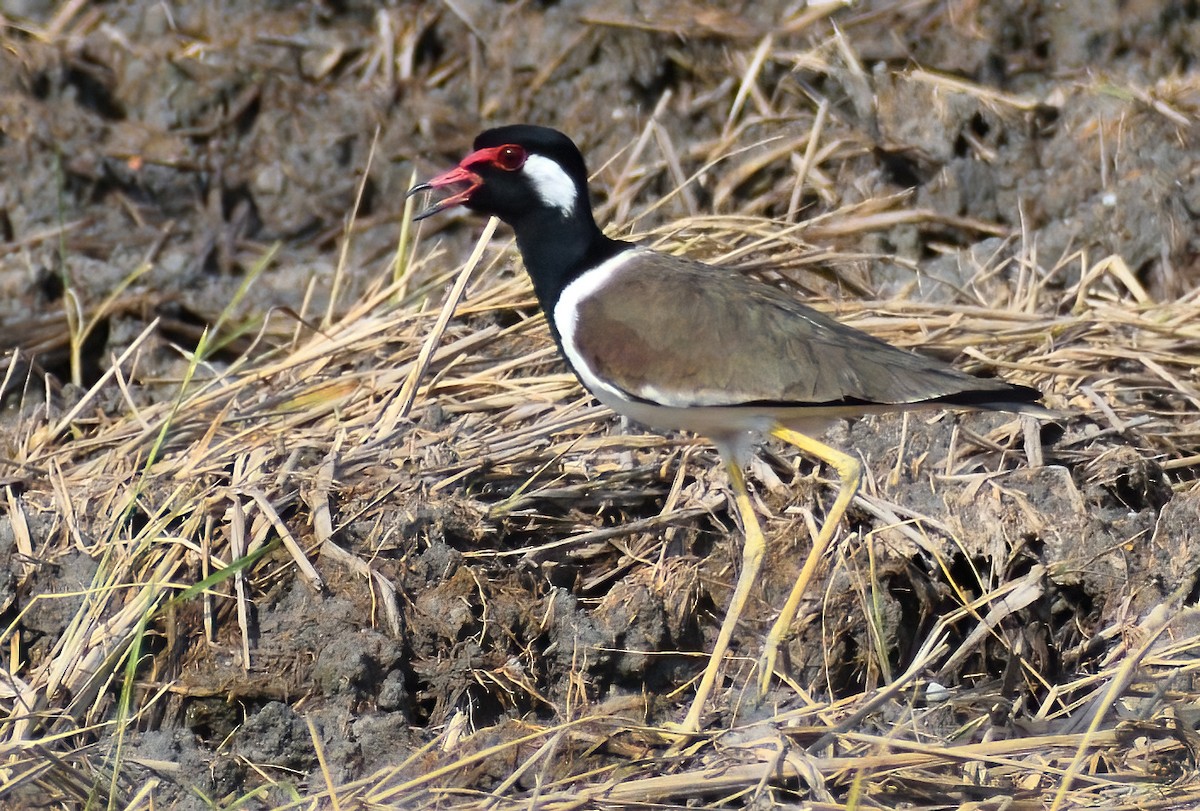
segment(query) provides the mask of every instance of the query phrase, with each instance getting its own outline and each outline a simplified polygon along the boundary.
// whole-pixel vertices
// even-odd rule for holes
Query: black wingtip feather
[[[972,409],[1021,413],[1050,418],[1056,417],[1055,413],[1039,404],[1043,396],[1041,391],[1032,387],[1016,384],[1008,384],[1006,388],[998,390],[994,389],[968,390],[932,399],[926,402],[945,405],[949,407],[966,407]]]

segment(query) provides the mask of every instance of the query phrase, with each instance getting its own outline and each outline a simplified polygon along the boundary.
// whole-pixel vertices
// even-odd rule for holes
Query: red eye
[[[525,151],[522,147],[515,145],[506,145],[499,148],[496,154],[495,163],[498,167],[506,171],[515,171],[521,168],[525,162],[527,156]]]

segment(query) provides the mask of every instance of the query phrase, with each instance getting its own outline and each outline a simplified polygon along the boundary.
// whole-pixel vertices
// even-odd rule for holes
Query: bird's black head
[[[529,125],[511,125],[487,130],[475,139],[473,152],[452,169],[410,190],[409,195],[428,190],[458,189],[419,214],[415,219],[422,219],[456,205],[462,205],[474,211],[495,216],[514,226],[531,214],[542,216],[552,213],[565,219],[581,219],[591,224],[591,212],[587,189],[587,169],[578,148],[567,136],[551,128]]]
[[[485,131],[474,140],[474,151],[452,169],[409,191],[409,195],[428,190],[445,190],[450,193],[415,217],[419,220],[456,205],[500,218],[513,228],[523,260],[543,309],[549,314],[568,281],[632,245],[607,238],[595,225],[587,190],[587,169],[579,150],[567,136],[553,129],[529,125],[511,125]]]

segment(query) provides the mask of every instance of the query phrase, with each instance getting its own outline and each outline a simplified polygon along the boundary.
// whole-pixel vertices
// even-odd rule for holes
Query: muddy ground
[[[621,233],[655,231],[706,213],[822,223],[805,236],[815,250],[851,256],[790,281],[836,301],[905,299],[1015,310],[1016,263],[1044,273],[1029,306],[1045,318],[1069,313],[1098,258],[1119,257],[1111,299],[1135,307],[1187,299],[1200,283],[1200,10],[1194,2],[861,3],[808,9],[797,3],[560,2],[58,3],[9,0],[0,14],[0,333],[7,356],[4,485],[29,503],[32,557],[20,548],[10,506],[2,542],[8,676],[33,684],[110,561],[99,544],[103,486],[71,480],[72,464],[107,465],[89,430],[175,398],[202,330],[215,325],[227,342],[210,359],[214,370],[283,346],[290,331],[350,308],[391,272],[408,185],[454,163],[482,127],[521,120],[556,126],[576,138],[593,165],[599,216]],[[394,588],[397,616],[386,618],[377,582],[321,550],[309,503],[293,495],[278,508],[324,581],[317,589],[279,549],[260,562],[248,584],[251,665],[246,668],[232,600],[209,623],[196,600],[157,617],[134,690],[141,712],[115,755],[106,722],[120,702],[123,669],[81,713],[69,695],[42,693],[35,717],[7,694],[6,743],[34,741],[85,775],[75,784],[52,767],[26,779],[7,772],[6,802],[76,807],[96,798],[161,807],[269,806],[391,770],[397,784],[545,725],[593,713],[653,725],[679,719],[710,644],[738,567],[738,534],[715,457],[674,440],[638,445],[636,430],[602,417],[592,433],[614,439],[599,461],[578,447],[552,459],[517,453],[474,467],[489,412],[455,399],[455,371],[425,394],[420,418],[377,457],[340,461],[330,500],[337,544]],[[1036,584],[1036,594],[984,641],[950,620],[952,655],[927,677],[962,691],[957,707],[931,725],[947,733],[982,706],[997,734],[1015,735],[1037,723],[1049,687],[1101,669],[1120,640],[1113,630],[1164,605],[1194,608],[1200,589],[1196,344],[1162,376],[1128,372],[1149,349],[1117,344],[1103,364],[1048,368],[1005,353],[1013,337],[949,335],[946,356],[1044,389],[1065,418],[1029,432],[1004,415],[864,419],[835,427],[828,441],[862,455],[872,479],[787,648],[783,666],[794,683],[827,700],[860,695],[891,682],[950,612],[1004,584]],[[739,687],[834,491],[809,463],[772,447],[750,472],[773,545],[767,574],[735,646],[747,669],[726,674]],[[436,311],[483,224],[452,216],[422,227],[427,260],[410,286]],[[157,317],[126,390],[91,401],[81,427],[48,440],[28,426],[67,412]],[[441,785],[527,797],[528,778],[505,782],[530,752],[517,746],[448,774]],[[544,330],[520,330],[488,349],[493,359],[535,356],[528,375],[562,374]],[[720,729],[804,704],[782,683],[756,710],[723,691],[708,721]],[[528,296],[454,319],[452,333],[520,324],[535,313]],[[655,751],[612,743],[564,757],[561,776]],[[333,436],[297,438],[300,466],[315,469],[337,443]],[[872,227],[841,229],[820,217],[840,209],[881,215]],[[586,535],[666,512],[668,520],[643,532]],[[820,119],[824,135],[797,191],[807,134]],[[197,553],[171,574],[182,587],[206,576]],[[203,474],[226,485],[237,477],[232,457]],[[1034,342],[1046,350],[1087,336],[1047,333]],[[963,800],[930,786],[921,808]],[[1184,675],[1170,685],[1188,703],[1199,692]],[[72,360],[80,314],[96,317]],[[429,795],[428,804],[466,804],[469,795]],[[862,723],[883,732],[891,721],[883,709]],[[493,273],[518,279],[511,252]],[[700,253],[720,253],[695,223]],[[1045,466],[1030,466],[1029,443],[1039,444]],[[579,408],[577,392],[544,406]],[[670,192],[719,156],[682,194]],[[1047,685],[1012,665],[1021,656]],[[762,272],[771,255],[741,257]]]

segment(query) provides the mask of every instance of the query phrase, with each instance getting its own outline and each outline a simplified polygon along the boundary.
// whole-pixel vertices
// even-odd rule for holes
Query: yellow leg
[[[724,460],[732,486],[736,506],[742,522],[745,536],[741,571],[712,652],[700,682],[692,706],[678,731],[688,734],[699,732],[701,716],[718,675],[738,620],[746,604],[751,586],[757,578],[765,554],[765,540],[747,491],[743,471],[734,456],[729,453]]]
[[[769,688],[780,646],[797,612],[801,600],[818,567],[822,562],[844,514],[861,483],[862,466],[857,458],[837,450],[809,437],[778,425],[773,431],[772,435],[795,446],[801,451],[834,467],[840,479],[840,488],[793,588],[766,640],[761,663],[759,688],[760,696],[764,696]]]

